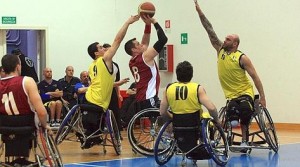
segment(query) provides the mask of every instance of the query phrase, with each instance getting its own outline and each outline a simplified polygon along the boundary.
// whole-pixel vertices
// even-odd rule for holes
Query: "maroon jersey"
[[[157,96],[159,88],[160,80],[160,78],[156,62],[154,61],[155,66],[150,66],[145,63],[142,55],[138,55],[138,56],[131,58],[129,64],[130,69],[136,83],[136,90],[137,88],[136,99],[137,101],[141,101],[152,98],[152,97]]]
[[[0,107],[0,114],[13,115],[21,115],[32,114],[33,110],[32,110],[30,102],[26,92],[25,91],[24,85],[23,80],[24,82],[24,77],[22,76],[15,76],[17,77],[12,77],[2,78],[0,82],[0,96],[1,100]]]

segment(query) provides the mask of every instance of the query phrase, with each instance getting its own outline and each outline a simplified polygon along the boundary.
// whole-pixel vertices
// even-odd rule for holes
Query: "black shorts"
[[[254,111],[254,103],[252,97],[248,95],[243,95],[239,97],[231,100],[228,100],[227,103],[226,108],[227,106],[227,112],[226,114],[229,119],[235,119],[235,117],[238,117],[240,119],[240,123],[244,125],[248,125],[250,122],[252,115]]]
[[[149,99],[142,101],[137,101],[136,106],[137,104],[136,108],[137,106],[136,110],[137,109],[136,111],[140,111],[147,108],[159,108],[159,104],[160,104],[159,98],[156,96],[154,97],[153,97]]]

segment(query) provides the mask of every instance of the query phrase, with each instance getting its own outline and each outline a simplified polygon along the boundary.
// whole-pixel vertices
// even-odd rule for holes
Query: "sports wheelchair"
[[[219,117],[222,123],[222,126],[226,134],[229,146],[230,151],[235,152],[240,152],[250,154],[253,148],[262,149],[266,149],[273,150],[276,154],[279,149],[278,139],[276,133],[275,127],[272,119],[267,108],[261,106],[258,101],[259,97],[257,94],[254,101],[254,111],[251,117],[248,134],[247,135],[247,139],[249,137],[248,146],[240,146],[241,142],[236,140],[241,140],[242,135],[235,130],[231,125],[229,116],[226,113],[228,107],[222,107],[219,113]]]
[[[155,143],[154,152],[155,159],[158,165],[162,165],[166,164],[170,160],[174,154],[177,155],[182,155],[181,166],[187,166],[187,159],[192,159],[195,166],[197,161],[198,160],[213,159],[218,165],[222,166],[226,165],[229,158],[228,149],[229,149],[225,134],[221,126],[222,125],[217,124],[213,119],[209,118],[200,118],[200,112],[199,111],[189,114],[173,114],[173,119],[165,123],[161,128],[159,132]]]
[[[62,143],[66,139],[70,139],[75,136],[77,137],[72,141],[81,141],[81,149],[89,148],[95,144],[99,145],[103,145],[103,152],[105,153],[107,152],[105,146],[113,146],[115,151],[117,155],[121,155],[121,141],[120,134],[113,112],[110,110],[106,110],[104,113],[102,108],[96,105],[90,104],[78,104],[74,106],[67,114],[63,120],[57,132],[55,140],[56,144]],[[83,122],[84,115],[88,113],[93,114],[89,117],[97,117],[93,124],[93,128],[86,128]],[[72,133],[68,138],[67,137],[69,133]],[[90,146],[86,147],[87,143]],[[109,141],[112,144],[108,144]]]
[[[160,117],[159,108],[148,108],[138,112],[138,113],[133,116],[128,125],[127,130],[128,140],[132,147],[132,149],[135,153],[139,153],[146,156],[153,156],[154,152],[154,145],[158,132],[160,128],[163,124],[162,119],[158,119],[162,117]]]
[[[19,166],[26,167],[48,166],[53,167],[63,167],[61,156],[57,148],[51,135],[48,134],[46,130],[40,127],[37,131],[34,120],[34,114],[30,115],[0,115],[0,131],[1,137],[0,152],[0,156],[5,155],[4,162],[0,161],[0,166],[11,167]],[[30,157],[33,153],[34,157]],[[29,152],[32,151],[32,153]]]

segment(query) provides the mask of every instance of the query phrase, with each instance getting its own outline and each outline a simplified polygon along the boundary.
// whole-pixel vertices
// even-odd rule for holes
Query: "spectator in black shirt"
[[[67,66],[65,70],[66,75],[62,78],[58,80],[61,83],[63,91],[63,95],[62,97],[64,104],[67,104],[69,108],[71,108],[75,105],[77,104],[77,95],[75,91],[75,85],[78,83],[80,83],[80,79],[78,77],[74,77],[74,68],[71,66]]]
[[[63,94],[62,89],[61,83],[53,79],[52,78],[52,69],[47,67],[43,70],[44,79],[38,85],[38,89],[45,107],[50,109],[50,126],[52,127],[56,127],[60,126],[61,120],[61,115],[62,105],[61,98]]]
[[[15,48],[11,53],[15,55],[18,55],[21,61],[21,67],[22,65],[21,72],[21,76],[27,76],[32,77],[35,81],[37,83],[39,82],[38,77],[36,71],[34,67],[34,62],[29,57],[24,55],[19,48]]]

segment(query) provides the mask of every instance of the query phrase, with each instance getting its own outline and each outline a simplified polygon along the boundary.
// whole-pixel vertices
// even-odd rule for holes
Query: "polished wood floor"
[[[123,159],[137,157],[141,157],[141,155],[135,154],[133,153],[130,145],[128,141],[126,131],[123,131],[122,134],[123,138],[124,138],[122,142],[122,151],[121,155],[117,155],[112,147],[106,147],[107,151],[107,153],[105,154],[102,146],[95,146],[89,149],[82,150],[80,147],[80,143],[78,142],[70,141],[66,140],[61,143],[58,147],[60,151],[63,158],[63,161],[65,164],[74,163],[84,162],[99,161],[117,159]],[[276,127],[277,137],[278,135],[280,145],[291,144],[297,143],[300,144],[300,124],[277,124]]]

